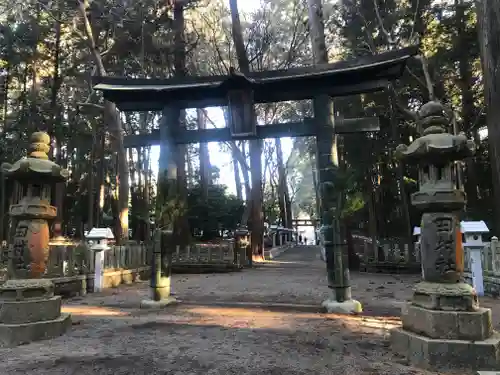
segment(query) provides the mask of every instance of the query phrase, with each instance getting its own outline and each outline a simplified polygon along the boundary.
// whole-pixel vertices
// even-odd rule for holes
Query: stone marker
[[[61,296],[54,296],[54,285],[52,281],[40,278],[46,274],[47,262],[49,255],[49,221],[57,217],[57,209],[50,204],[51,190],[57,182],[64,181],[68,176],[68,172],[48,159],[47,153],[50,148],[50,137],[45,133],[37,132],[32,135],[28,156],[13,164],[3,163],[1,167],[5,176],[14,181],[14,191],[9,213],[16,227],[9,253],[9,280],[0,286],[0,346],[9,347],[62,335],[71,325],[70,314],[61,314]]]
[[[419,165],[420,190],[412,195],[412,204],[422,212],[421,231],[421,255],[423,280],[415,286],[413,297],[402,309],[402,328],[391,330],[391,340],[393,351],[406,357],[411,365],[429,369],[455,369],[490,370],[498,368],[500,356],[500,336],[492,330],[491,310],[479,307],[478,298],[474,289],[462,281],[463,265],[463,247],[462,247],[459,215],[465,204],[465,193],[455,186],[453,163],[473,154],[474,144],[462,134],[454,135],[444,132],[450,123],[441,104],[436,102],[431,102],[424,105],[419,112],[419,124],[423,130],[423,136],[417,139],[409,146],[400,145],[397,149],[399,157]]]

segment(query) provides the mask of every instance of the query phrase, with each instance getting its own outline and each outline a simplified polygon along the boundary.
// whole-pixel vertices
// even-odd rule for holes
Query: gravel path
[[[159,311],[141,310],[137,308],[141,300],[148,297],[148,286],[146,282],[66,301],[64,310],[73,314],[73,329],[67,334],[59,338],[10,349],[0,349],[0,375],[119,374],[155,374],[184,375],[207,374],[302,375],[309,374],[404,375],[438,374],[423,371],[406,366],[404,360],[393,355],[388,344],[388,329],[400,324],[398,317],[401,303],[411,295],[411,286],[418,278],[414,276],[401,276],[352,274],[353,295],[364,304],[364,316],[350,317],[321,313],[319,309],[321,301],[328,297],[324,262],[320,261],[318,248],[302,246],[290,250],[274,261],[253,269],[237,273],[212,275],[173,275],[173,290],[182,303]],[[500,318],[500,311],[495,300],[487,300],[483,304],[494,308],[494,318]]]

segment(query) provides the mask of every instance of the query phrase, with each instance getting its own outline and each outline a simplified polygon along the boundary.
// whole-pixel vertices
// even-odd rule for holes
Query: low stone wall
[[[493,276],[483,275],[483,279],[484,293],[487,296],[495,297],[499,297],[500,295],[500,278],[495,276]],[[468,272],[464,272],[464,281],[469,284],[472,285],[472,274]]]
[[[224,263],[191,263],[186,263],[184,264],[172,264],[172,273],[177,274],[192,274],[215,273],[220,273],[237,272],[242,270],[243,268],[240,264]]]
[[[46,278],[52,280],[55,285],[55,293],[64,297],[81,296],[94,291],[94,254],[85,244],[77,242],[51,247]],[[196,244],[183,250],[178,249],[173,255],[172,273],[213,273],[238,271],[242,269],[241,254],[236,253],[232,242],[221,244]],[[143,244],[128,243],[124,246],[114,246],[105,252],[103,288],[113,288],[123,284],[130,284],[142,280],[146,280],[150,278],[151,247]],[[6,265],[0,264],[0,285],[7,279]]]
[[[72,276],[51,278],[55,286],[55,294],[65,297],[83,296],[88,293],[92,293],[94,289],[94,274],[88,274],[86,275],[78,275]],[[143,280],[149,279],[150,275],[150,266],[145,266],[135,269],[123,269],[105,270],[104,274],[103,283],[103,288],[112,288],[117,287],[122,284],[129,284]]]
[[[150,278],[150,266],[144,266],[134,269],[109,269],[104,271],[103,284],[103,288],[110,288],[117,287],[122,284],[131,284],[142,280],[146,280]],[[93,291],[94,283],[94,275],[88,275],[87,277],[88,289]]]
[[[76,276],[72,276],[53,278],[49,279],[53,281],[55,287],[54,289],[54,293],[63,297],[67,297],[82,296],[86,295],[88,291],[87,275],[78,275]]]
[[[265,258],[269,260],[279,257],[280,255],[288,250],[295,245],[293,244],[295,243],[289,243],[284,245],[272,248],[269,250],[264,252]]]
[[[94,274],[82,275],[54,278],[50,279],[55,283],[55,294],[65,297],[83,296],[88,293],[93,293],[94,289]],[[143,280],[149,280],[151,273],[149,265],[135,269],[113,269],[104,271],[103,288],[115,288],[123,284],[131,284]],[[225,263],[216,264],[216,263],[211,264],[207,263],[203,264],[186,263],[184,264],[173,264],[172,271],[175,274],[219,273],[241,271],[242,267],[238,265]]]

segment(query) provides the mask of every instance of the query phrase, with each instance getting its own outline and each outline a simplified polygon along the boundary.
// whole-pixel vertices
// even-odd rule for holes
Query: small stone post
[[[31,135],[28,157],[20,159],[13,164],[3,163],[1,167],[4,175],[16,185],[14,191],[22,193],[13,198],[13,203],[10,207],[9,215],[16,224],[9,257],[9,273],[10,279],[0,286],[0,346],[14,346],[39,340],[52,338],[62,335],[71,325],[70,314],[61,314],[61,296],[54,296],[54,283],[50,280],[41,278],[46,275],[49,253],[49,220],[53,220],[57,215],[57,208],[51,205],[51,191],[57,182],[64,182],[68,176],[68,171],[48,159],[47,153],[50,149],[50,137],[44,132],[36,132]]]
[[[249,246],[250,242],[249,240],[250,234],[248,230],[244,228],[239,228],[235,230],[234,235],[235,241],[235,245],[238,250],[239,255],[241,260],[240,259],[240,264],[244,267],[252,267],[253,265],[252,256],[251,251],[249,254]]]
[[[494,236],[492,236],[490,243],[490,248],[492,255],[492,270],[494,274],[496,274],[500,271],[499,267],[500,255],[498,252],[499,242],[498,237]]]
[[[500,337],[492,331],[491,314],[490,309],[480,308],[475,290],[469,285],[462,281],[464,259],[459,216],[465,205],[465,192],[456,188],[453,165],[455,160],[461,160],[473,154],[475,144],[466,138],[464,134],[454,135],[447,133],[446,129],[450,128],[450,120],[439,102],[429,102],[423,106],[419,112],[419,124],[424,134],[408,146],[401,145],[396,149],[400,158],[418,165],[420,189],[412,195],[412,204],[422,212],[421,227],[421,247],[422,281],[415,285],[413,297],[402,309],[402,328],[391,330],[391,340],[393,351],[406,357],[411,365],[429,369],[465,368],[475,370],[487,370],[497,368],[500,363]]]

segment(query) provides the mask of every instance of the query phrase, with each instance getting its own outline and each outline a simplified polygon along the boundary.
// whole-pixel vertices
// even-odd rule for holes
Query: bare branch
[[[418,15],[419,17],[420,0],[417,0],[412,26],[412,27],[409,38],[410,43],[412,42],[415,29],[415,26]]]
[[[379,8],[377,2],[377,0],[373,0],[373,3],[376,16],[381,30],[384,34],[386,36],[387,40],[390,45],[394,45],[395,43],[394,39],[392,37],[385,27],[383,21],[382,17],[381,17]]]
[[[242,167],[243,168],[244,168],[246,172],[250,171],[250,168],[247,162],[246,163],[246,158],[241,151],[237,145],[235,141],[222,142],[225,144],[233,151],[234,151],[239,162]],[[211,125],[215,128],[217,127],[214,121],[208,116],[208,112],[204,109],[203,108],[204,115],[205,117]]]
[[[80,107],[88,107],[100,110],[104,110],[104,106],[98,104],[87,102],[77,102],[76,105]]]
[[[429,73],[428,63],[426,58],[422,55],[417,55],[416,58],[421,64],[425,79],[430,101],[436,101],[433,84]]]

